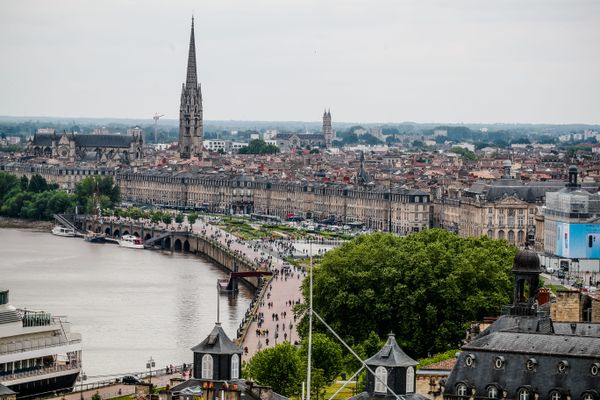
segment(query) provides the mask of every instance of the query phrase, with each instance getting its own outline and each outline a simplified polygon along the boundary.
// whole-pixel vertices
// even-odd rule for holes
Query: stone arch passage
[[[117,229],[114,231],[114,235],[113,235],[115,238],[119,238],[120,237],[120,233],[119,229]]]
[[[129,235],[129,231],[125,230],[123,233],[123,236],[128,235]]]
[[[148,240],[152,238],[152,235],[149,233],[147,233],[144,238],[144,240]]]
[[[183,251],[187,253],[188,252],[190,252],[190,244],[188,240],[185,240],[183,246]]]
[[[182,249],[182,243],[180,239],[176,239],[174,243],[174,250],[177,251],[181,251]]]
[[[133,232],[133,235],[137,237],[140,237],[140,234],[137,232]]]
[[[89,225],[88,226],[88,231],[92,231],[92,229],[93,229],[91,224]]]
[[[95,233],[100,233],[101,231],[101,227],[99,226],[97,226],[95,231],[97,232]]]
[[[163,239],[163,249],[165,249],[169,250],[171,246],[171,238],[169,237],[167,237]]]
[[[107,227],[105,230],[105,234],[109,236],[111,235],[111,231],[110,227]]]

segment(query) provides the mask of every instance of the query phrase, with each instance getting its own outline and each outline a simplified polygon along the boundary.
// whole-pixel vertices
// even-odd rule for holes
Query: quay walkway
[[[305,275],[304,271],[295,270],[292,265],[288,273],[283,273],[284,265],[288,265],[284,260],[272,254],[267,253],[258,243],[242,240],[231,234],[215,226],[199,220],[193,227],[193,231],[203,234],[219,242],[238,254],[242,254],[247,260],[260,264],[274,274],[256,299],[251,312],[247,313],[246,321],[242,322],[243,328],[240,334],[240,345],[244,350],[244,357],[247,361],[260,349],[287,341],[293,344],[299,342],[299,338],[292,309],[294,304],[303,300],[300,286]]]

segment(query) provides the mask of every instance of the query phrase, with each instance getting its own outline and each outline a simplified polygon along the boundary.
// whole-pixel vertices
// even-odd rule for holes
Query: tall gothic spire
[[[187,88],[197,88],[197,81],[196,60],[195,49],[194,26],[194,19],[192,15],[192,20],[190,40],[189,49],[187,70],[186,85]]]

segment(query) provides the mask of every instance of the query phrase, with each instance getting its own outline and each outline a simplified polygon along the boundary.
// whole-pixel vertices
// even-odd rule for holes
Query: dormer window
[[[535,371],[537,364],[537,360],[534,358],[529,358],[526,363],[526,367],[528,371]]]
[[[236,354],[234,354],[231,359],[231,379],[238,379],[239,377],[239,356]]]
[[[387,381],[387,376],[388,374],[386,368],[382,366],[379,366],[375,371],[375,384],[374,391],[377,393],[386,393],[387,391],[386,387]]]
[[[567,372],[568,368],[568,362],[564,360],[558,363],[558,372],[563,374]]]
[[[593,363],[591,367],[590,368],[590,372],[592,376],[598,376],[600,373],[600,363]]]
[[[525,388],[522,388],[518,390],[517,394],[518,396],[518,400],[531,400],[531,393],[529,389]]]
[[[498,388],[494,385],[492,385],[487,387],[487,397],[491,399],[495,399],[499,398],[499,392]]]
[[[202,379],[213,379],[213,359],[211,355],[209,354],[205,354],[202,358]]]
[[[494,359],[494,367],[497,369],[502,369],[504,366],[505,362],[504,357],[500,356],[499,356]]]
[[[456,394],[459,396],[468,396],[468,389],[465,383],[459,383],[456,387]]]

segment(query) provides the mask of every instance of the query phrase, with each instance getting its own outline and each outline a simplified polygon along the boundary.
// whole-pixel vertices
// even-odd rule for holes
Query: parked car
[[[129,375],[125,376],[121,380],[123,384],[134,385],[142,384],[144,383],[142,380],[135,376]]]

